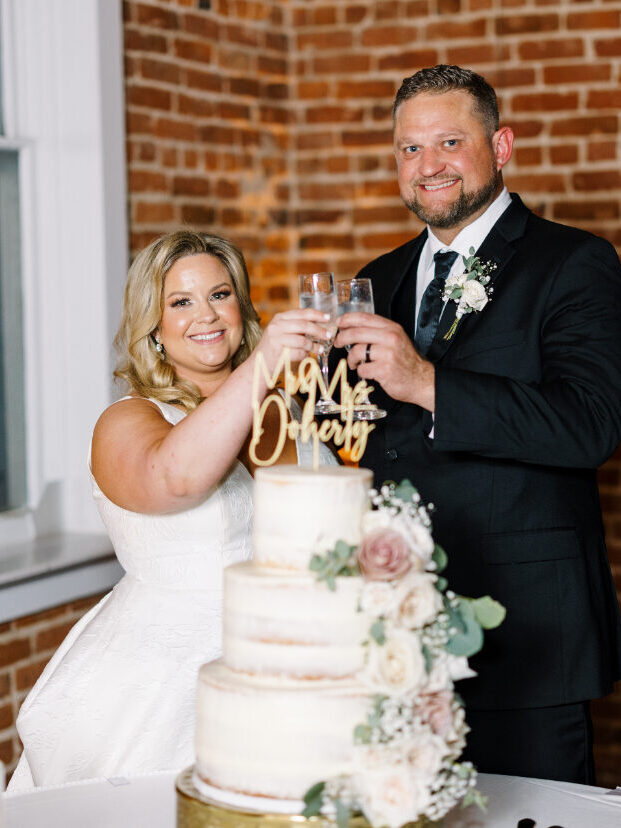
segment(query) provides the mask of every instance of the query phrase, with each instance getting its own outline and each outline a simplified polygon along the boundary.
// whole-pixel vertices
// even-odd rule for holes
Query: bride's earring
[[[165,360],[166,356],[164,345],[158,340],[154,337],[155,348],[159,355],[161,360]]]

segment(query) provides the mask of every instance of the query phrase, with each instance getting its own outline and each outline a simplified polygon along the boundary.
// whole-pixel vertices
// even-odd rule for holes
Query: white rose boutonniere
[[[443,296],[444,301],[453,300],[457,305],[457,309],[455,319],[444,337],[445,340],[450,340],[454,334],[461,318],[464,314],[481,311],[491,299],[493,288],[489,286],[491,274],[497,267],[496,262],[482,261],[475,255],[475,250],[471,246],[468,257],[462,256],[465,269],[461,274],[449,276],[446,281]]]

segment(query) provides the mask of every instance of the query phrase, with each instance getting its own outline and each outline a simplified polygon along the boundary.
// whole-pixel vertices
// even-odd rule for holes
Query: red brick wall
[[[128,0],[124,1],[129,212],[132,252],[163,232],[183,224],[226,235],[244,247],[253,283],[253,297],[264,319],[296,301],[296,273],[312,268],[331,269],[340,277],[354,274],[360,265],[412,236],[420,226],[399,201],[391,146],[390,104],[401,79],[421,67],[441,62],[458,63],[481,72],[497,87],[503,121],[516,129],[516,154],[505,171],[506,180],[537,213],[600,233],[621,249],[621,177],[619,171],[621,80],[621,3],[610,0],[229,0]],[[24,677],[30,669],[34,679],[48,654],[37,650],[29,628],[62,627],[75,605],[54,614],[0,627],[0,758],[11,762],[16,747],[10,720],[26,688]],[[599,784],[621,783],[621,691],[595,705]],[[617,585],[621,592],[621,452],[602,469],[600,479],[609,549]],[[15,661],[15,642],[27,637],[30,648]]]

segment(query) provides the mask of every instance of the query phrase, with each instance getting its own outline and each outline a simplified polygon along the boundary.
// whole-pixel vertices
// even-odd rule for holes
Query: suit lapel
[[[403,315],[403,308],[395,308],[395,300],[406,278],[411,274],[413,275],[415,296],[416,266],[420,253],[427,237],[426,228],[421,234],[406,244],[398,251],[394,261],[389,262],[390,270],[378,271],[373,280],[373,285],[375,305],[375,312],[379,315],[394,319],[395,312],[399,316]]]
[[[514,241],[523,235],[530,212],[516,194],[512,194],[512,203],[494,225],[476,252],[481,261],[494,261],[498,266],[492,275],[489,286],[496,287],[506,270],[515,253]],[[476,325],[480,314],[486,310],[464,314],[459,321],[457,329],[450,339],[444,339],[456,316],[457,304],[453,301],[449,301],[441,318],[436,335],[427,355],[428,359],[435,363],[442,359],[459,336]]]

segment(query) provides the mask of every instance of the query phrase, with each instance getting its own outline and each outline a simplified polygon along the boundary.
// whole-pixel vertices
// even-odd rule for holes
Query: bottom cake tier
[[[177,828],[327,828],[337,824],[329,818],[320,816],[310,818],[274,813],[266,807],[261,810],[252,811],[226,806],[204,795],[194,784],[195,774],[191,766],[183,771],[176,780],[177,803]],[[368,821],[361,814],[350,817],[349,828],[370,828]],[[403,828],[432,828],[435,824],[423,819],[415,823],[411,823]]]
[[[350,680],[295,680],[265,679],[232,671],[220,660],[203,666],[199,672],[197,700],[196,747],[196,782],[206,785],[209,797],[237,806],[243,803],[239,795],[280,801],[279,811],[298,814],[302,808],[301,800],[308,789],[317,782],[353,771],[354,727],[366,721],[369,705],[369,696],[360,684]],[[269,809],[276,809],[276,802],[270,802]]]

